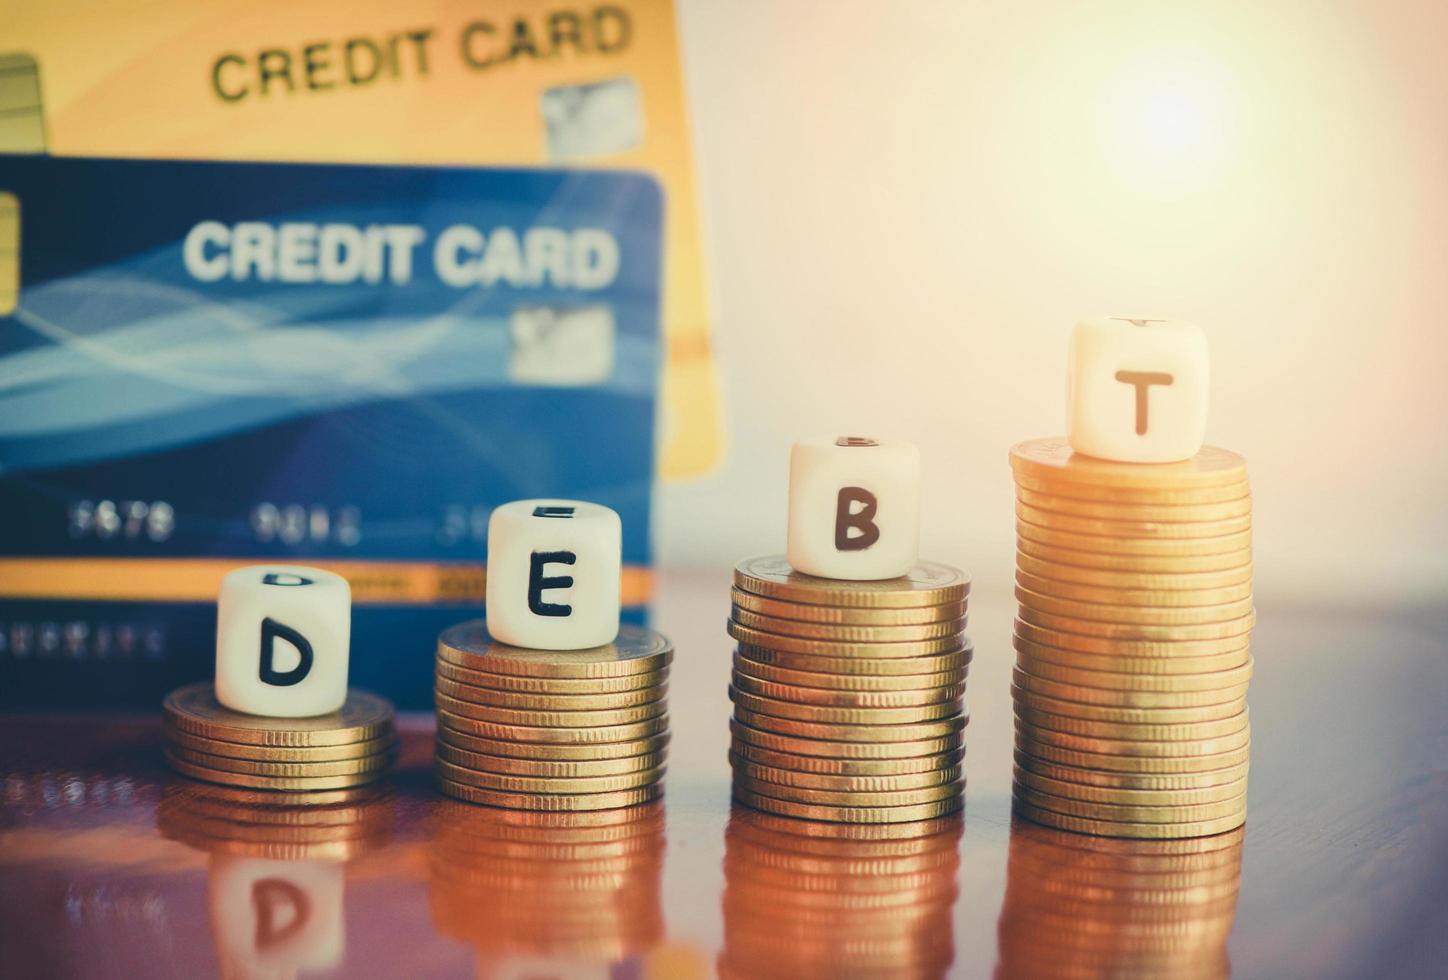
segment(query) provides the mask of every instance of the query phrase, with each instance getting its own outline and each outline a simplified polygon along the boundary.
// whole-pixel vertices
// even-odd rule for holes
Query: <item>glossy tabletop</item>
[[[344,827],[282,827],[270,836],[198,807],[186,782],[161,767],[159,718],[9,716],[0,720],[0,975],[18,977],[348,976],[352,977],[745,976],[1099,976],[1442,977],[1448,941],[1448,609],[1389,612],[1260,604],[1251,692],[1253,748],[1246,833],[1181,848],[1099,841],[1011,821],[1010,592],[979,587],[971,597],[967,806],[963,819],[938,821],[910,841],[849,840],[837,827],[766,819],[729,805],[727,574],[664,574],[653,620],[677,645],[670,694],[673,735],[664,803],[591,821],[540,818],[443,801],[429,789],[430,718],[407,716],[402,767],[383,792],[336,815]]]

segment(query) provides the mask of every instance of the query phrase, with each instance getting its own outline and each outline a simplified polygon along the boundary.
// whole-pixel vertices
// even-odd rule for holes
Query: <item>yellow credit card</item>
[[[0,127],[0,152],[162,158],[622,168],[649,171],[663,184],[666,202],[663,319],[666,343],[660,469],[666,479],[707,473],[722,453],[722,417],[710,335],[710,315],[674,11],[670,0],[622,0],[593,4],[534,0],[394,3],[371,0],[236,3],[226,0],[122,0],[100,5],[81,0],[0,0],[0,97],[15,123]]]

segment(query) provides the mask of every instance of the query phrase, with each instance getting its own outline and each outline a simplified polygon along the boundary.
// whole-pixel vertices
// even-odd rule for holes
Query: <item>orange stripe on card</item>
[[[253,559],[219,558],[0,558],[0,599],[186,602],[214,602],[223,576],[238,566],[263,563]],[[303,561],[306,565],[330,570],[345,577],[351,586],[354,604],[479,604],[483,602],[486,578],[484,565],[394,561],[346,561]],[[650,601],[654,577],[648,568],[632,565],[623,568],[621,596],[624,606],[640,606]]]

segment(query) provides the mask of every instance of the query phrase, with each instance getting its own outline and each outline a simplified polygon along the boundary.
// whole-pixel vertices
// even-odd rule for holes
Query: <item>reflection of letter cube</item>
[[[1099,458],[1127,462],[1168,462],[1188,459],[1199,451],[1205,439],[1208,392],[1208,355],[1205,337],[1198,326],[1178,321],[1122,317],[1101,317],[1078,322],[1072,334],[1068,356],[1068,437],[1074,451]]]
[[[917,564],[918,555],[920,486],[919,450],[913,444],[856,437],[828,437],[796,443],[791,452],[787,558],[793,569],[808,574],[836,579],[871,580],[902,576]]]
[[[224,576],[219,593],[216,662],[216,697],[225,706],[248,714],[278,717],[309,717],[339,710],[347,696],[351,601],[349,584],[338,574],[301,566],[257,565],[237,569]]]
[[[339,863],[315,861],[291,861],[253,857],[214,856],[207,881],[212,927],[224,976],[292,976],[301,971],[325,970],[339,965],[344,953],[344,866]]]
[[[582,649],[610,643],[616,638],[619,624],[621,577],[621,522],[617,513],[607,507],[578,500],[520,500],[497,507],[489,519],[486,588],[486,618],[491,635],[505,644],[542,649]]]

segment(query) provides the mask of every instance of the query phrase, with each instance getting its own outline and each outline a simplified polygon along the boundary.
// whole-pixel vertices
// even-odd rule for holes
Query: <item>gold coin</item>
[[[957,637],[967,626],[964,618],[926,624],[886,626],[867,626],[787,620],[763,615],[736,606],[731,606],[731,614],[734,621],[743,626],[766,633],[820,640],[856,643],[910,642]]]
[[[1133,658],[1161,658],[1165,659],[1205,657],[1245,652],[1250,642],[1249,633],[1205,640],[1164,640],[1115,638],[1084,635],[1035,625],[1018,618],[1015,622],[1015,635],[1038,645],[1082,653]]]
[[[863,642],[810,639],[760,631],[730,619],[726,628],[730,635],[741,644],[756,648],[763,648],[778,652],[802,654],[815,657],[852,658],[867,660],[910,658],[957,652],[964,646],[964,636],[959,634],[929,640],[884,642]]]
[[[578,794],[609,793],[632,789],[656,783],[664,776],[664,766],[619,775],[575,778],[527,777],[473,770],[459,766],[437,756],[434,760],[434,772],[439,778],[458,783],[509,793]]]
[[[350,839],[387,833],[388,824],[376,821],[364,826],[340,824],[277,824],[269,825],[234,821],[226,818],[203,814],[184,809],[169,808],[164,803],[157,811],[157,827],[164,836],[198,835],[210,838],[286,843],[309,843]]]
[[[792,602],[759,596],[736,587],[731,590],[732,605],[763,617],[815,623],[860,626],[891,626],[924,625],[962,619],[966,615],[967,605],[964,601],[933,606],[899,607],[894,608],[844,607]]]
[[[964,684],[967,674],[965,667],[929,674],[913,674],[886,676],[836,674],[786,668],[752,660],[742,652],[736,652],[732,662],[736,676],[746,676],[758,682],[832,692],[886,694],[930,691]]]
[[[1200,591],[1251,585],[1252,567],[1250,562],[1237,567],[1218,571],[1176,573],[1115,571],[1071,565],[1035,558],[1018,551],[1016,557],[1018,572],[1023,572],[1037,579],[1101,589],[1152,592]]]
[[[398,740],[395,734],[385,736],[370,740],[333,746],[274,746],[224,741],[196,736],[165,722],[163,728],[165,739],[174,746],[213,755],[267,762],[302,762],[311,763],[363,758],[377,755],[396,748]]]
[[[457,665],[439,656],[435,661],[436,674],[454,681],[495,691],[504,691],[538,695],[596,695],[635,692],[660,686],[667,680],[669,672],[667,666],[654,671],[616,677],[582,678],[557,678],[524,676],[490,673]]]
[[[1194,805],[1168,806],[1149,806],[1088,802],[1054,796],[1017,783],[1014,787],[1014,794],[1016,798],[1034,807],[1083,818],[1135,823],[1177,823],[1218,819],[1237,813],[1245,808],[1245,791],[1235,797],[1216,802]]]
[[[333,746],[366,741],[389,735],[393,731],[394,709],[386,700],[363,691],[350,690],[342,708],[330,714],[307,718],[273,718],[243,714],[224,707],[215,699],[213,682],[205,681],[184,686],[169,693],[163,701],[163,717],[173,728],[202,738],[238,743],[281,746]]]
[[[787,735],[754,727],[735,718],[730,720],[730,730],[736,740],[765,749],[815,758],[853,760],[913,759],[958,750],[964,741],[959,730],[942,736],[892,742],[853,742]]]
[[[827,579],[795,572],[783,555],[752,557],[740,562],[734,570],[734,586],[763,597],[787,601],[839,607],[889,608],[935,606],[966,601],[970,585],[969,577],[962,571],[940,563],[922,562],[904,576],[885,580],[855,581]]]
[[[1179,490],[1195,488],[1213,488],[1242,483],[1247,479],[1245,460],[1238,454],[1217,447],[1203,446],[1190,460],[1146,465],[1105,460],[1073,452],[1066,438],[1051,437],[1031,440],[1012,446],[1009,453],[1010,466],[1016,474],[1063,483],[1120,489]]]
[[[964,827],[963,818],[957,813],[914,821],[875,826],[792,818],[752,809],[736,801],[731,807],[726,834],[746,834],[762,843],[773,841],[773,846],[811,853],[852,855],[909,854],[937,848],[947,848],[955,853]]]
[[[455,699],[472,704],[513,710],[519,712],[587,712],[633,708],[661,702],[667,692],[667,684],[630,691],[601,694],[540,694],[492,690],[461,683],[440,675],[435,678],[435,689]]]
[[[636,726],[624,726],[635,732],[632,736],[613,741],[594,743],[553,743],[515,740],[493,736],[482,736],[454,728],[446,717],[440,714],[438,720],[437,739],[463,750],[511,758],[578,762],[635,757],[659,751],[671,740],[666,725],[660,726],[653,721]]]
[[[1053,564],[1107,571],[1135,574],[1197,574],[1222,572],[1237,569],[1252,562],[1251,547],[1242,547],[1217,554],[1151,556],[1110,551],[1093,552],[1043,544],[1018,533],[1016,543],[1018,553]]]
[[[596,793],[587,795],[507,793],[456,782],[440,777],[435,777],[434,783],[442,793],[468,802],[503,808],[545,811],[574,811],[607,810],[633,806],[659,798],[663,792],[663,783],[657,783],[637,788],[608,793]]]
[[[517,710],[478,705],[452,697],[442,685],[446,679],[438,679],[439,685],[435,692],[435,703],[439,709],[445,709],[453,715],[486,722],[544,728],[594,728],[632,724],[660,716],[667,711],[667,702],[663,698],[633,707],[601,710]]]
[[[734,671],[731,682],[735,689],[748,694],[805,705],[847,708],[906,708],[960,700],[966,688],[963,683],[922,690],[877,692],[846,691],[779,684],[759,680],[749,675]]]
[[[1050,673],[1068,670],[1071,674],[1102,673],[1140,677],[1142,683],[1161,683],[1170,685],[1177,676],[1207,675],[1239,669],[1248,664],[1251,657],[1250,648],[1245,646],[1239,650],[1217,655],[1201,657],[1180,656],[1134,657],[1087,653],[1034,644],[1018,635],[1013,637],[1013,643],[1018,655],[1018,662],[1040,676],[1055,676],[1059,679],[1067,679],[1067,675]]]
[[[1143,756],[1178,757],[1211,755],[1243,748],[1250,744],[1250,728],[1244,725],[1240,730],[1217,735],[1207,734],[1192,738],[1168,739],[1151,738],[1151,733],[1139,738],[1119,738],[1076,734],[1043,729],[1018,720],[1016,726],[1017,744],[1031,753],[1046,745],[1095,754],[1122,754]]]
[[[1134,823],[1076,817],[1033,806],[1017,799],[1013,805],[1014,812],[1026,819],[1063,830],[1109,837],[1152,838],[1178,838],[1201,837],[1219,834],[1242,826],[1246,820],[1245,802],[1237,812],[1219,818],[1192,822],[1166,823]]]
[[[1069,515],[1107,520],[1170,523],[1194,523],[1211,522],[1251,515],[1252,499],[1244,484],[1244,494],[1236,498],[1219,502],[1162,504],[1146,502],[1106,502],[1053,494],[1018,485],[1016,489],[1017,502],[1035,509]]]
[[[843,777],[866,777],[899,776],[937,772],[960,764],[964,756],[964,748],[958,748],[912,758],[860,759],[844,759],[823,757],[766,749],[737,738],[731,741],[730,754],[757,765],[821,775]]]
[[[1109,519],[1061,513],[1034,507],[1017,500],[1016,515],[1018,519],[1034,527],[1098,537],[1139,539],[1174,540],[1215,537],[1249,531],[1251,526],[1251,514],[1208,521],[1161,522],[1136,519]]]
[[[1095,587],[1043,578],[1018,569],[1015,584],[1033,593],[1055,599],[1109,606],[1154,607],[1200,607],[1219,606],[1252,598],[1252,585],[1250,580],[1237,585],[1212,589],[1164,589],[1150,590]]]
[[[1015,744],[1017,749],[1041,760],[1102,772],[1125,773],[1178,774],[1214,771],[1249,762],[1251,742],[1243,739],[1239,748],[1203,754],[1196,752],[1184,755],[1157,755],[1102,753],[1078,750],[1033,740],[1017,731]]]
[[[170,755],[197,766],[260,776],[289,777],[320,777],[364,773],[390,767],[396,760],[398,752],[394,749],[368,757],[330,761],[304,762],[261,761],[209,754],[192,750],[176,744],[171,744],[165,749]]]
[[[1247,792],[1247,780],[1244,776],[1232,782],[1191,789],[1132,789],[1084,785],[1044,776],[1023,769],[1016,772],[1015,779],[1020,786],[1032,792],[1088,803],[1101,803],[1122,806],[1153,807],[1178,807],[1216,804],[1237,799]]]
[[[809,820],[854,823],[912,823],[928,820],[954,813],[963,807],[963,795],[959,794],[939,801],[907,806],[883,807],[860,807],[817,805],[776,799],[765,795],[755,794],[736,784],[733,789],[733,797],[739,803],[772,813]]]
[[[314,813],[335,807],[355,808],[362,806],[379,805],[391,800],[395,795],[389,787],[373,785],[306,792],[297,791],[281,796],[269,790],[257,790],[231,786],[198,783],[187,781],[167,785],[166,793],[186,796],[188,803],[195,800],[213,801],[231,809],[237,820],[269,820],[286,812],[299,812],[301,808],[311,808]]]
[[[1056,763],[1039,758],[1018,748],[1013,754],[1017,769],[1043,778],[1089,786],[1127,790],[1192,790],[1218,786],[1246,779],[1250,764],[1246,761],[1220,769],[1181,773],[1127,773],[1090,769]]]
[[[261,776],[218,769],[202,766],[180,758],[167,750],[164,754],[167,763],[172,769],[188,777],[228,785],[278,791],[339,789],[363,785],[384,777],[388,770],[380,769],[345,775],[298,777]]]
[[[1018,538],[1055,548],[1077,552],[1104,553],[1116,556],[1147,557],[1151,558],[1212,556],[1239,552],[1251,546],[1251,531],[1247,530],[1207,537],[1183,538],[1130,538],[1107,535],[1091,535],[1045,528],[1017,518],[1016,527]]]
[[[1238,696],[1218,703],[1178,708],[1135,708],[1122,706],[1089,704],[1040,694],[1013,685],[1011,691],[1016,705],[1062,717],[1122,724],[1155,725],[1179,725],[1231,718],[1241,713],[1246,705],[1244,696]]]
[[[957,782],[961,774],[960,765],[920,773],[871,776],[818,774],[762,765],[731,753],[730,762],[735,773],[754,780],[798,788],[845,793],[889,793],[929,788]]]
[[[664,764],[666,755],[662,750],[644,754],[614,759],[582,760],[578,761],[525,759],[476,752],[460,749],[445,741],[438,740],[435,747],[437,756],[457,766],[471,770],[507,775],[539,778],[572,779],[623,775],[658,768]]]
[[[1245,680],[1233,686],[1212,690],[1147,690],[1091,687],[1045,679],[1016,667],[1013,671],[1013,682],[1017,688],[1049,697],[1060,698],[1076,703],[1128,708],[1159,709],[1170,709],[1208,706],[1243,698],[1247,695],[1248,684]]]
[[[844,677],[915,677],[964,668],[973,658],[973,645],[967,637],[960,648],[937,654],[883,658],[852,655],[848,649],[842,650],[838,644],[829,646],[839,655],[816,655],[777,650],[741,643],[737,651],[737,657],[751,663],[818,674],[832,674]]]
[[[1074,688],[1088,688],[1109,691],[1126,691],[1176,693],[1218,691],[1246,684],[1252,675],[1254,662],[1249,655],[1243,663],[1235,667],[1205,673],[1160,675],[1139,673],[1121,673],[1095,669],[1082,670],[1066,667],[1047,661],[1040,661],[1022,652],[1018,661],[1019,668],[1028,675],[1056,683],[1070,685]]]
[[[1250,594],[1244,599],[1208,606],[1141,606],[1091,603],[1053,597],[1034,592],[1018,584],[1014,590],[1016,599],[1025,607],[1036,613],[1068,617],[1115,625],[1135,626],[1139,625],[1168,627],[1210,625],[1236,621],[1251,614],[1253,606]]]
[[[668,729],[668,715],[662,714],[637,722],[612,725],[569,726],[537,726],[508,724],[477,719],[455,712],[439,698],[437,712],[439,723],[466,734],[509,742],[524,742],[575,745],[626,742],[657,734]],[[497,754],[509,754],[499,750]]]
[[[1125,723],[1075,718],[1033,709],[1018,702],[1013,706],[1018,725],[1068,736],[1124,741],[1167,742],[1184,742],[1239,734],[1249,728],[1249,717],[1244,704],[1238,713],[1222,719],[1184,723],[1148,722]],[[1043,740],[1051,737],[1043,734]]]
[[[1242,636],[1250,632],[1255,623],[1255,613],[1251,612],[1234,619],[1214,623],[1175,625],[1128,624],[1082,619],[1039,611],[1023,603],[1018,610],[1018,619],[1044,629],[1115,640],[1139,640],[1163,642],[1181,642],[1220,639]]]
[[[391,826],[393,808],[389,802],[375,802],[357,805],[322,805],[294,802],[294,798],[312,795],[304,793],[288,793],[278,801],[278,794],[267,792],[273,802],[266,805],[237,806],[209,796],[195,796],[177,800],[175,804],[187,813],[240,826],[283,827],[342,827],[361,833],[369,833],[378,826]],[[162,803],[171,803],[169,794]],[[362,788],[378,789],[377,784]]]
[[[438,638],[437,656],[456,665],[487,673],[550,678],[593,678],[616,677],[655,672],[670,664],[673,656],[672,646],[666,638],[653,630],[624,624],[613,643],[584,650],[543,650],[514,647],[492,640],[484,620],[474,620],[445,629]]]
[[[960,699],[907,707],[887,708],[864,708],[827,706],[776,699],[740,691],[730,685],[729,696],[739,707],[777,717],[829,724],[858,725],[874,725],[909,724],[932,721],[957,714],[961,709]]]
[[[965,718],[958,705],[948,706],[955,713],[938,720],[925,720],[917,722],[849,721],[816,721],[764,713],[753,709],[735,697],[735,718],[754,727],[794,736],[835,741],[907,741],[942,737],[965,727]]]
[[[1035,477],[1017,470],[1013,475],[1017,492],[1026,491],[1065,501],[1121,507],[1203,507],[1237,501],[1251,496],[1250,482],[1246,479],[1212,487],[1172,488],[1150,489],[1086,484],[1077,481]]]

